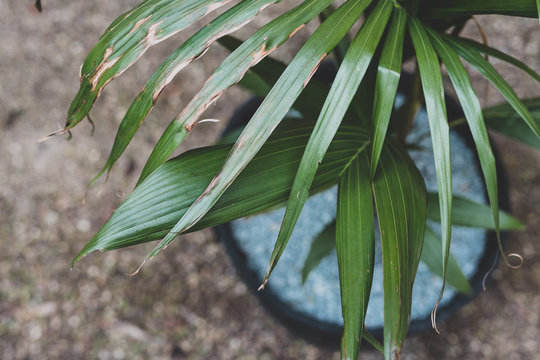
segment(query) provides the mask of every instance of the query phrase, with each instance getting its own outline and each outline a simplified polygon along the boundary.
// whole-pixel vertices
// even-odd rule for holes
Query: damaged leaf
[[[247,24],[265,8],[282,0],[245,0],[218,17],[191,37],[171,55],[152,76],[130,106],[119,127],[112,150],[104,167],[94,180],[106,171],[109,171],[128,145],[142,123],[152,109],[162,91],[184,67],[204,54],[209,47],[219,38]]]
[[[211,12],[232,0],[147,0],[116,19],[102,36],[99,41],[90,52],[80,70],[81,85],[68,111],[67,121],[64,131],[71,129],[76,125],[87,115],[103,89],[111,80],[120,75],[135,62],[152,46],[175,34]]]
[[[333,1],[331,0],[308,0],[270,22],[259,30],[249,38],[237,49],[226,58],[215,71],[202,88],[182,111],[169,125],[155,146],[140,176],[139,183],[149,175],[169,157],[189,134],[204,111],[220,97],[222,93],[241,79],[248,70],[276,49]]]

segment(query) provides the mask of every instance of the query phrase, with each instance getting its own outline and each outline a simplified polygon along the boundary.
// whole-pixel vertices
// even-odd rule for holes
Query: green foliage
[[[528,17],[539,17],[540,0],[349,0],[336,7],[333,0],[302,0],[297,6],[263,25],[244,41],[227,35],[251,22],[263,9],[282,0],[242,0],[225,10],[187,39],[156,71],[132,103],[120,125],[109,157],[98,177],[109,171],[125,150],[164,89],[176,75],[218,41],[231,52],[184,109],[170,122],[146,163],[136,188],[73,261],[95,250],[110,250],[162,239],[148,257],[156,255],[182,233],[217,225],[285,203],[286,211],[265,278],[265,283],[284,250],[308,195],[338,183],[339,192],[336,224],[329,225],[315,241],[303,271],[303,279],[335,246],[337,250],[344,322],[342,353],[343,359],[357,359],[362,337],[374,342],[363,326],[372,281],[375,210],[382,235],[385,315],[384,358],[397,360],[408,329],[412,289],[419,260],[459,290],[468,294],[472,289],[450,253],[451,224],[481,227],[496,230],[521,228],[519,221],[498,210],[498,188],[494,158],[487,132],[489,128],[540,150],[540,100],[521,100],[491,64],[481,55],[488,55],[512,64],[540,82],[540,76],[520,61],[496,49],[459,36],[456,31],[474,14],[498,14]],[[64,134],[86,117],[106,85],[126,70],[150,48],[231,2],[218,0],[146,0],[114,21],[90,52],[81,70],[81,86],[69,109]],[[166,161],[194,128],[202,114],[223,92],[237,83],[265,99],[233,144],[225,144],[193,150]],[[489,207],[452,196],[449,127],[467,123],[478,153],[490,202]],[[439,194],[426,194],[424,182],[403,144],[421,89],[427,109]],[[483,111],[462,59],[473,66],[500,91],[508,103]],[[319,17],[322,21],[288,65],[267,57],[306,24]],[[403,62],[415,56],[421,86],[411,86],[403,112],[395,111],[394,105]],[[466,118],[448,124],[446,111],[441,63],[445,65]],[[333,53],[340,68],[331,86],[311,78],[323,59]],[[441,222],[441,240],[426,225],[427,217]],[[304,118],[282,121],[292,107]],[[364,20],[350,43],[347,36],[363,16]]]
[[[360,342],[362,337],[364,321],[371,289],[375,257],[373,201],[371,194],[370,181],[368,169],[369,165],[368,155],[365,151],[356,156],[340,178],[338,193],[335,237],[338,263],[344,326],[341,348],[342,359],[357,359]]]

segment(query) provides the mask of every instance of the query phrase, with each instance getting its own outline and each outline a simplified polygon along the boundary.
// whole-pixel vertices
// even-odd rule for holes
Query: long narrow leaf
[[[365,22],[352,43],[337,74],[316,124],[301,161],[291,192],[281,226],[272,255],[272,259],[264,279],[265,283],[275,265],[278,261],[288,242],[305,203],[309,195],[309,189],[317,168],[336,132],[357,90],[370,63],[385,28],[393,7],[390,1],[384,0],[376,7]],[[366,144],[370,140],[366,138]],[[363,151],[362,147],[357,151]]]
[[[305,283],[306,280],[311,271],[316,268],[320,261],[331,253],[331,251],[335,249],[336,243],[335,239],[336,237],[336,223],[333,221],[324,228],[315,238],[310,246],[310,250],[302,268],[302,283]]]
[[[82,250],[74,261],[91,252],[98,250],[105,251],[138,244],[163,238],[174,226],[193,202],[197,199],[219,170],[232,145],[221,145],[189,151],[167,162],[135,189],[131,195],[121,204],[107,222]],[[193,231],[216,225],[271,208],[286,201],[301,157],[313,128],[313,123],[295,120],[293,124],[288,121],[278,128],[275,133],[210,211],[191,230]],[[366,136],[366,131],[351,125],[343,125],[338,132],[325,157],[316,175],[312,190],[316,192],[336,183],[339,175],[355,154],[359,145],[358,138]]]
[[[538,13],[535,0],[445,0],[429,0],[421,10],[421,17],[427,19],[432,20],[453,18],[484,14],[496,14],[527,17],[537,17]]]
[[[493,221],[498,241],[500,245],[499,216],[499,205],[497,176],[495,160],[491,147],[485,123],[483,118],[482,109],[479,101],[466,70],[455,51],[445,43],[443,39],[435,31],[428,29],[429,34],[435,48],[445,65],[462,107],[474,140],[479,158],[491,206]]]
[[[367,151],[357,156],[341,177],[338,188],[338,196],[336,222],[336,245],[340,282],[340,288],[344,328],[341,345],[341,359],[357,360],[363,331],[364,321],[370,295],[374,265],[374,227],[373,202],[370,185],[369,158]]]
[[[150,174],[168,158],[186,137],[195,125],[201,115],[211,103],[215,102],[225,90],[232,86],[242,78],[246,71],[256,64],[290,38],[295,32],[320,13],[333,0],[308,0],[267,24],[255,33],[221,63],[199,92],[182,111],[170,124],[154,148],[142,172],[139,183]]]
[[[465,45],[456,41],[450,37],[445,37],[445,41],[456,50],[457,53],[474,67],[495,86],[498,90],[512,106],[527,124],[536,136],[540,138],[540,130],[533,117],[514,91],[490,63],[481,56],[475,49],[470,46]]]
[[[374,174],[378,164],[380,154],[386,135],[390,118],[393,108],[401,73],[403,46],[404,37],[407,18],[406,12],[401,8],[396,8],[394,11],[392,22],[388,32],[379,63],[375,88],[375,94],[373,110],[373,126],[371,164],[371,174]]]
[[[509,104],[502,104],[487,108],[484,112],[487,127],[501,134],[523,143],[536,149],[540,150],[540,140],[536,135],[531,132],[529,127],[521,120],[521,118]],[[524,105],[528,108],[537,125],[540,126],[540,98],[523,100]]]
[[[332,51],[333,59],[338,68],[340,66],[350,46],[351,40],[347,34],[338,44]],[[336,6],[331,5],[324,10],[319,16],[320,21],[323,22],[336,10]]]
[[[174,239],[176,234],[180,233],[191,227],[210,209],[263,145],[277,125],[281,121],[326,55],[343,37],[358,18],[369,3],[369,0],[357,0],[347,2],[342,6],[318,28],[300,50],[265,99],[246,127],[227,158],[222,169],[212,181],[204,192],[184,215],[174,228],[148,256],[149,259],[154,256]]]
[[[81,86],[68,111],[66,129],[71,129],[87,115],[103,89],[110,81],[121,74],[135,62],[152,46],[164,40],[180,31],[211,12],[231,1],[232,0],[147,0],[114,21],[88,55],[81,69]]]
[[[439,297],[439,302],[444,292],[451,238],[452,180],[450,156],[449,128],[447,118],[442,77],[437,56],[429,40],[427,33],[419,20],[411,17],[409,23],[410,33],[417,56],[428,116],[433,148],[440,204],[441,227],[443,247],[442,251],[443,263],[443,283]],[[436,326],[435,317],[432,325]]]
[[[293,105],[293,108],[299,111],[305,119],[316,119],[320,112],[330,88],[330,86],[314,78],[308,83]],[[287,67],[287,65],[269,56],[263,59],[256,65],[249,70],[245,75],[254,74],[270,86],[267,92],[259,96],[265,97]],[[227,48],[228,50],[233,51],[242,44],[241,40],[236,39],[231,36],[226,36],[219,40],[219,43]],[[237,85],[244,86],[243,79]],[[256,89],[247,89],[252,91]]]
[[[302,276],[303,282],[325,257],[329,256],[335,248],[335,221],[326,226],[316,238],[312,242],[309,253],[304,263],[302,271]],[[442,257],[440,256],[442,251],[442,243],[439,237],[428,227],[426,227],[422,253],[420,260],[428,267],[431,272],[442,278]],[[447,280],[449,284],[462,293],[469,294],[471,290],[469,282],[451,252],[449,258]],[[427,218],[438,221],[440,220],[437,195],[434,193],[435,199],[432,203],[436,205],[427,209]],[[508,216],[508,228],[515,229],[521,229],[523,225],[513,218]],[[481,221],[491,221],[491,214],[489,208],[481,205],[479,208],[484,215]],[[464,225],[457,223],[463,218],[469,214],[469,210],[464,216],[453,216],[454,225]],[[459,205],[453,207],[459,209]],[[470,226],[469,222],[464,226]],[[503,216],[507,215],[502,213]]]
[[[384,289],[384,334],[385,360],[398,359],[401,347],[406,336],[410,317],[412,290],[415,277],[422,250],[426,217],[426,193],[424,181],[418,170],[404,149],[391,141],[387,141],[380,158],[380,163],[374,178],[372,186],[380,230],[382,245]]]
[[[474,227],[495,230],[492,213],[490,207],[458,196],[453,196],[452,221],[453,225]],[[524,226],[520,221],[503,211],[499,211],[499,216],[500,222],[498,227],[502,230],[523,230]],[[428,218],[435,221],[440,221],[439,198],[437,193],[428,193],[428,209],[427,207]]]
[[[521,61],[509,55],[494,48],[470,39],[456,37],[452,37],[453,40],[466,46],[471,47],[484,54],[499,59],[508,63],[520,69],[537,81],[540,82],[540,76],[537,72]]]
[[[265,8],[282,0],[245,0],[218,17],[191,37],[168,58],[152,76],[135,99],[125,115],[118,129],[114,144],[108,159],[100,174],[105,171],[109,171],[128,145],[138,129],[154,106],[161,92],[183,68],[203,54],[218,38],[236,30],[249,22]]]
[[[428,226],[426,226],[423,248],[421,256],[422,262],[434,273],[442,277],[442,260],[440,255],[442,250],[442,242],[435,232]],[[450,253],[448,264],[447,282],[462,293],[470,295],[472,292],[471,286],[467,278],[462,271],[454,257]]]

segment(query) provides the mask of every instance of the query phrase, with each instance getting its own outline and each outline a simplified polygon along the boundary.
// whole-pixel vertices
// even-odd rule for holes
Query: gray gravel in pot
[[[309,198],[299,219],[288,245],[270,279],[269,285],[282,301],[295,310],[326,323],[342,325],[338,270],[335,250],[318,265],[310,274],[305,284],[302,284],[301,271],[313,238],[329,223],[335,219],[336,210],[337,186]],[[237,220],[231,223],[232,233],[239,247],[247,256],[247,266],[262,279],[265,273],[284,213],[284,209],[279,209],[274,211]],[[484,193],[483,180],[476,161],[473,149],[469,148],[459,134],[451,132],[451,141],[453,184],[454,194],[481,203],[487,203]],[[453,226],[452,252],[467,277],[472,277],[483,254],[486,243],[486,234],[484,230]],[[426,112],[422,110],[418,113],[414,128],[409,137],[409,142],[419,145],[422,150],[409,151],[411,155],[425,179],[428,191],[437,191],[437,185]],[[412,319],[423,319],[428,317],[437,299],[442,283],[439,277],[431,273],[421,261],[413,291]],[[378,232],[376,232],[376,258],[372,290],[365,324],[371,328],[380,328],[383,324],[384,305],[383,300],[382,262],[380,240]],[[447,304],[458,293],[448,285],[440,306]],[[439,231],[438,223],[428,222],[432,228]]]

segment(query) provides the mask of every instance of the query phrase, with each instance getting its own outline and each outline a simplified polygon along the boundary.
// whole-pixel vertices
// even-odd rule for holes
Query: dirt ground
[[[108,87],[92,112],[97,129],[93,137],[89,123],[82,123],[74,132],[74,139],[68,142],[60,136],[41,143],[35,141],[64,124],[67,108],[78,87],[78,72],[86,54],[109,23],[118,15],[136,4],[136,0],[106,1],[44,0],[44,12],[40,15],[29,0],[0,2],[0,248],[0,359],[339,359],[338,352],[307,343],[288,331],[267,314],[238,279],[218,239],[208,230],[182,237],[134,277],[126,276],[136,268],[149,250],[147,246],[88,256],[71,271],[70,264],[73,257],[132,188],[152,145],[168,122],[182,108],[224,56],[224,50],[216,47],[176,79],[163,94],[153,112],[99,194],[99,185],[91,189],[86,205],[80,204],[87,184],[105,162],[117,126],[132,99],[159,63],[191,33],[191,29],[152,50],[136,65]],[[526,223],[528,230],[510,235],[510,251],[522,254],[526,261],[519,271],[499,266],[487,290],[440,327],[441,336],[430,331],[411,338],[404,349],[403,359],[538,359],[540,355],[540,246],[538,239],[540,228],[540,153],[498,137],[496,141],[510,176],[511,200],[515,215]],[[540,30],[537,20],[505,19],[498,17],[479,17],[480,21],[492,44],[515,55],[540,72]],[[540,96],[540,87],[517,70],[493,61],[521,96]],[[209,117],[227,120],[235,106],[249,98],[242,90],[232,89],[209,111]],[[181,150],[215,141],[224,124],[202,124]],[[487,102],[496,104],[500,99],[491,88]],[[380,359],[380,354],[364,352],[363,359]],[[281,58],[291,59],[289,47],[278,53]],[[475,85],[482,90],[485,83],[475,74]],[[477,37],[476,27],[468,26],[467,33]],[[307,36],[305,32],[298,34],[297,44]]]

